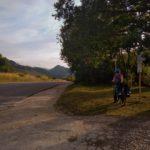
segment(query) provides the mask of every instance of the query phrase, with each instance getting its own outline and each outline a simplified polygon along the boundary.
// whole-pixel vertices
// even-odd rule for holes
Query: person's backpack
[[[114,80],[115,78],[115,83],[120,83],[121,81],[121,74],[116,74]]]

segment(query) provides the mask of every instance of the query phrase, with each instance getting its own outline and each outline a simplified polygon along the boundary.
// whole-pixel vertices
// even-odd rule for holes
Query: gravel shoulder
[[[103,115],[78,117],[65,115],[59,112],[56,112],[53,106],[68,85],[70,83],[65,83],[57,86],[51,89],[46,90],[30,97],[26,98],[21,101],[14,102],[10,108],[5,109],[5,105],[0,111],[0,149],[3,150],[93,150],[150,150],[150,122],[149,117],[144,117],[139,115],[131,118],[127,117],[116,117]]]

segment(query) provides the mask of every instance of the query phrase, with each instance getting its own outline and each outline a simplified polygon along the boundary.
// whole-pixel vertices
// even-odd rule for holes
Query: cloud
[[[51,16],[54,12],[53,4],[58,0],[0,0],[0,53],[9,58],[17,62],[25,65],[45,67],[50,68],[58,64],[67,66],[64,62],[60,60],[60,46],[57,42],[56,37],[59,32],[60,27],[61,23],[56,20]],[[76,0],[77,4],[80,4],[79,0]]]
[[[15,60],[15,61],[25,65],[38,66],[43,67],[50,68],[58,64],[66,65],[60,60],[59,52],[60,54],[60,47],[56,40],[56,36],[59,32],[59,29],[61,24],[58,22],[51,16],[54,11],[53,5],[56,0],[29,0],[31,1],[23,0],[9,0],[1,0],[0,3],[0,53],[11,59]]]

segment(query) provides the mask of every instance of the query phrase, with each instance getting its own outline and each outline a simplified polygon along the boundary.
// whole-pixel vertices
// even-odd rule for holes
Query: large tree
[[[62,19],[64,23],[61,29],[60,36],[60,40],[62,47],[61,53],[62,59],[64,59],[75,73],[78,81],[92,82],[92,83],[104,81],[108,81],[111,77],[112,66],[111,65],[111,59],[122,50],[127,52],[129,59],[130,57],[130,53],[132,49],[136,49],[141,50],[149,48],[148,42],[149,34],[149,21],[148,23],[149,15],[149,7],[147,3],[143,0],[137,0],[136,2],[132,0],[81,0],[81,6],[76,6],[73,0],[59,0],[55,4],[56,12],[55,16],[58,20]]]

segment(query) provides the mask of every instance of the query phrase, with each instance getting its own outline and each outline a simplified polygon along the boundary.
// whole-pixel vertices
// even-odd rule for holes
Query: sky
[[[53,4],[58,0],[0,0],[0,52],[2,55],[23,65],[26,65],[47,68],[51,68],[57,65],[68,66],[60,58],[60,53],[61,47],[56,38],[59,33],[59,30],[61,26],[61,22],[59,22],[52,17],[53,12],[54,14],[54,9]],[[76,0],[76,3],[79,4],[79,0]]]

